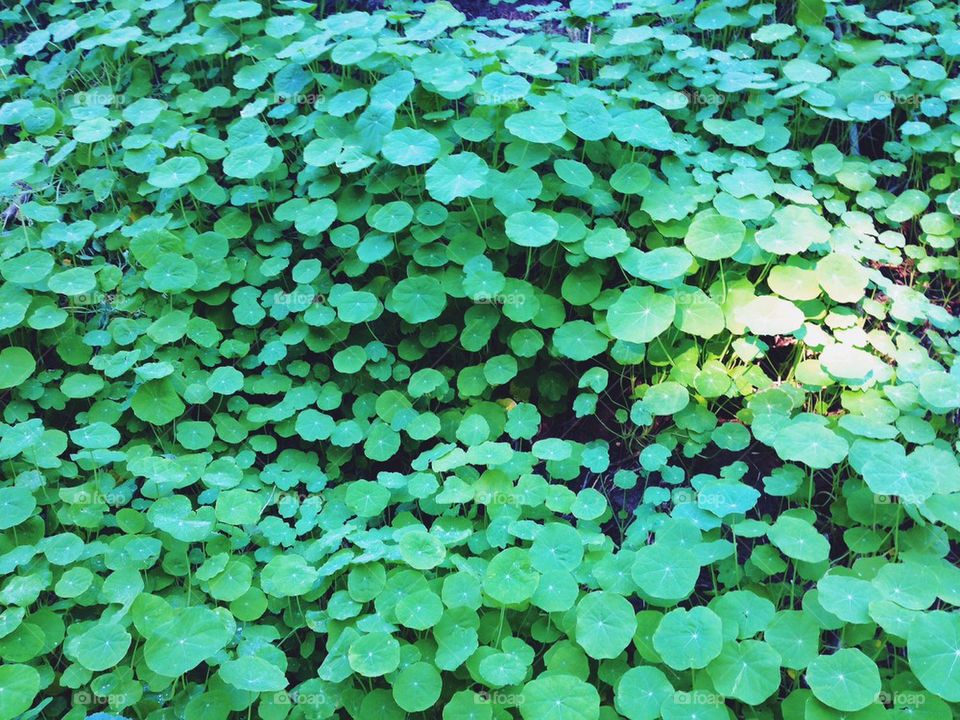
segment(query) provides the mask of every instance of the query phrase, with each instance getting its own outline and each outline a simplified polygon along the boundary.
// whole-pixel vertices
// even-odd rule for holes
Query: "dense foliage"
[[[960,122],[956,2],[778,3],[573,0],[570,9],[518,10],[525,20],[469,20],[446,2],[347,12],[298,0],[10,0],[1,11],[0,112],[4,141],[0,165],[0,389],[0,718],[298,719],[411,717],[486,720],[950,719],[960,704],[960,471],[956,452],[960,375],[957,306]]]

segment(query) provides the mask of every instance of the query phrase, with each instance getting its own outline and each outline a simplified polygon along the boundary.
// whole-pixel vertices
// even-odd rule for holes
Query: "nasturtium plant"
[[[426,718],[493,720],[657,720],[949,718],[960,713],[960,466],[958,462],[960,170],[960,10],[947,0],[769,3],[578,0],[550,3],[393,0],[160,0],[102,3],[10,0],[0,8],[0,600],[0,720],[290,720]]]
[[[806,670],[806,679],[815,697],[829,707],[846,712],[863,710],[878,699],[881,689],[881,682],[877,665],[867,656],[858,649],[845,648],[828,655],[820,655],[809,664]]]

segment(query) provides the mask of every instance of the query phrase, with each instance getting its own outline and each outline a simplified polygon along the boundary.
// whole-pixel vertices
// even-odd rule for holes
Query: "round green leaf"
[[[182,156],[171,158],[152,169],[146,181],[157,188],[168,189],[181,187],[193,181],[206,173],[207,167],[199,158],[192,156]]]
[[[135,415],[139,418],[155,425],[163,425],[171,422],[184,412],[185,407],[169,378],[165,378],[158,380],[152,380],[141,385],[134,394],[130,404]]]
[[[0,350],[0,389],[4,389],[18,386],[30,377],[36,368],[36,362],[32,354],[25,348],[14,346]]]
[[[598,591],[585,595],[577,605],[576,616],[576,641],[590,657],[598,659],[608,659],[616,657],[630,644],[637,626],[634,610],[630,603],[622,596],[611,592]]]
[[[665,675],[657,668],[646,666],[632,667],[624,673],[617,682],[615,701],[617,711],[629,720],[655,720],[660,717],[660,708],[664,701],[674,693],[674,688]]]
[[[0,720],[12,720],[29,710],[40,689],[40,675],[33,667],[21,664],[5,664],[0,666]]]
[[[514,213],[507,218],[505,225],[507,235],[514,244],[524,247],[540,247],[548,244],[557,237],[559,230],[559,225],[551,216],[542,213],[523,211]]]
[[[441,203],[449,203],[455,199],[469,196],[486,184],[489,169],[486,163],[474,153],[465,152],[441,158],[426,172],[426,187],[431,197]]]
[[[813,526],[801,519],[782,514],[767,532],[770,541],[787,556],[800,561],[813,563],[825,561],[829,556],[829,542]]]
[[[632,571],[632,576],[638,587],[647,595],[663,603],[679,601],[689,596],[693,590],[700,575],[701,567],[695,555],[688,549],[665,542],[659,542],[644,546],[637,551]]]
[[[398,232],[409,225],[414,215],[413,210],[409,204],[403,201],[396,201],[387,204],[378,209],[371,221],[371,225],[382,232],[390,233],[394,233]]]
[[[574,676],[566,674],[557,674],[535,679],[524,685],[521,695],[524,701],[519,706],[521,717],[525,720],[600,720],[600,698],[596,689],[590,684]]]
[[[394,287],[390,294],[390,299],[397,314],[407,322],[415,324],[422,323],[437,318],[443,312],[447,302],[443,286],[431,276],[406,277]]]
[[[51,291],[69,296],[83,295],[92,291],[96,288],[96,278],[93,270],[85,267],[76,267],[58,273],[49,278],[48,286]]]
[[[770,697],[779,689],[781,680],[780,674],[781,660],[780,655],[766,642],[746,640],[740,643],[734,642],[725,644],[719,656],[707,666],[707,673],[713,681],[715,689],[722,695],[739,700],[749,705],[759,705]]]
[[[421,712],[433,706],[439,698],[442,690],[442,682],[440,674],[432,664],[425,662],[416,662],[404,668],[392,682],[393,696],[398,706],[408,713]]]
[[[529,110],[510,115],[505,122],[505,126],[512,134],[521,139],[533,143],[554,143],[561,139],[566,132],[566,128],[561,117],[555,113],[545,110]]]
[[[742,222],[736,219],[723,216],[711,211],[704,211],[695,216],[684,238],[684,243],[687,248],[694,256],[707,260],[718,260],[731,257],[739,250],[745,237],[746,229]]]
[[[261,588],[267,594],[277,598],[298,596],[311,592],[318,577],[317,571],[301,556],[294,554],[276,555],[262,567],[260,580]]]
[[[645,343],[649,342],[665,331],[673,322],[676,306],[675,300],[671,297],[657,293],[649,286],[627,288],[610,307],[607,313],[607,321],[611,334],[618,339],[635,343]]]
[[[446,551],[440,540],[425,531],[412,531],[404,534],[399,543],[400,555],[407,564],[416,569],[425,570],[435,567],[441,563],[446,555]]]
[[[386,632],[372,632],[353,641],[348,650],[348,662],[352,670],[366,677],[376,677],[388,674],[398,667],[400,660],[400,646],[398,641]]]
[[[781,655],[783,666],[796,670],[804,669],[817,656],[820,642],[820,628],[815,619],[809,615],[799,610],[786,610],[777,613],[764,631],[764,638],[771,647]]]
[[[147,667],[157,674],[173,678],[184,674],[223,649],[233,636],[235,624],[225,611],[216,612],[200,605],[178,610],[176,615],[158,625],[147,639],[143,652]]]
[[[792,302],[773,296],[760,296],[752,299],[736,309],[736,319],[743,324],[752,332],[758,335],[787,335],[793,333],[802,327],[805,319],[804,313]]]
[[[199,275],[198,266],[192,260],[169,253],[160,256],[157,262],[144,273],[144,278],[151,289],[163,293],[171,293],[182,292],[190,288],[197,282]]]
[[[119,624],[107,622],[100,622],[82,634],[77,640],[74,649],[78,662],[89,671],[98,672],[111,668],[118,664],[126,654],[132,641],[131,635],[122,628]]]
[[[267,169],[271,163],[273,155],[269,146],[261,142],[241,146],[232,150],[222,163],[224,173],[228,176],[240,179],[252,179]]]
[[[859,650],[850,648],[841,649],[830,655],[820,655],[809,664],[805,677],[815,697],[826,705],[841,711],[850,712],[861,710],[875,701],[881,689],[881,681],[877,665]]]
[[[532,566],[529,553],[522,549],[514,547],[506,549],[495,555],[488,565],[483,580],[483,591],[500,604],[515,604],[531,598],[536,590],[539,582],[539,575]]]
[[[597,330],[593,324],[582,320],[576,320],[565,324],[555,331],[553,337],[553,343],[561,355],[575,361],[584,361],[596,356],[605,351],[609,343],[609,339]]]
[[[583,541],[579,533],[572,527],[563,523],[553,522],[545,525],[536,536],[529,550],[531,562],[534,568],[541,572],[556,569],[573,571],[580,565],[584,554]]]
[[[721,619],[713,612],[705,607],[699,606],[689,610],[682,608],[674,609],[665,615],[653,635],[653,646],[668,666],[676,670],[698,669],[706,667],[713,659],[720,655],[723,645],[723,628]]]
[[[918,616],[910,626],[907,647],[910,667],[923,687],[950,702],[960,702],[960,615],[938,610]]]
[[[813,468],[820,469],[832,467],[846,458],[849,448],[847,441],[833,431],[812,422],[794,422],[778,431],[773,444],[777,453],[783,460],[801,462]]]
[[[381,152],[388,161],[398,166],[411,166],[420,165],[430,162],[438,157],[440,152],[440,142],[434,135],[423,129],[403,128],[389,132],[384,138]]]
[[[229,660],[219,667],[219,675],[225,683],[241,690],[256,692],[282,691],[288,683],[283,671],[274,664],[263,658],[253,655],[243,655],[234,660]]]
[[[0,530],[5,530],[18,525],[32,515],[37,506],[37,500],[27,488],[15,486],[0,488]]]

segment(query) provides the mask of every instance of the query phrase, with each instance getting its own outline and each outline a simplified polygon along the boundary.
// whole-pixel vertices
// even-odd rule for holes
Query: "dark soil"
[[[534,13],[519,12],[517,8],[531,6],[544,7],[547,3],[522,1],[514,4],[506,2],[494,4],[480,0],[451,0],[452,4],[470,19],[481,17],[492,19],[527,20],[534,18]],[[565,8],[568,6],[568,2],[564,0],[560,2],[555,2],[551,4]]]
[[[492,3],[485,0],[449,0],[455,7],[466,15],[469,20],[479,18],[517,20],[529,20],[535,18],[535,13],[529,12],[520,12],[518,8],[555,6],[556,9],[569,7],[569,0],[554,0],[548,3],[541,0],[509,2],[505,0],[497,3]],[[366,10],[373,10],[381,8],[389,8],[392,0],[348,0],[345,4],[349,9]]]

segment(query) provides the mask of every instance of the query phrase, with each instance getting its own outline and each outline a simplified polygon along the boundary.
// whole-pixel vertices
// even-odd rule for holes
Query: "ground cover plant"
[[[951,719],[960,703],[960,516],[957,216],[960,212],[960,33],[955,2],[778,3],[576,0],[479,18],[447,3],[391,3],[373,11],[298,0],[11,0],[0,11],[0,218],[0,719],[283,720],[429,718],[485,720]]]

